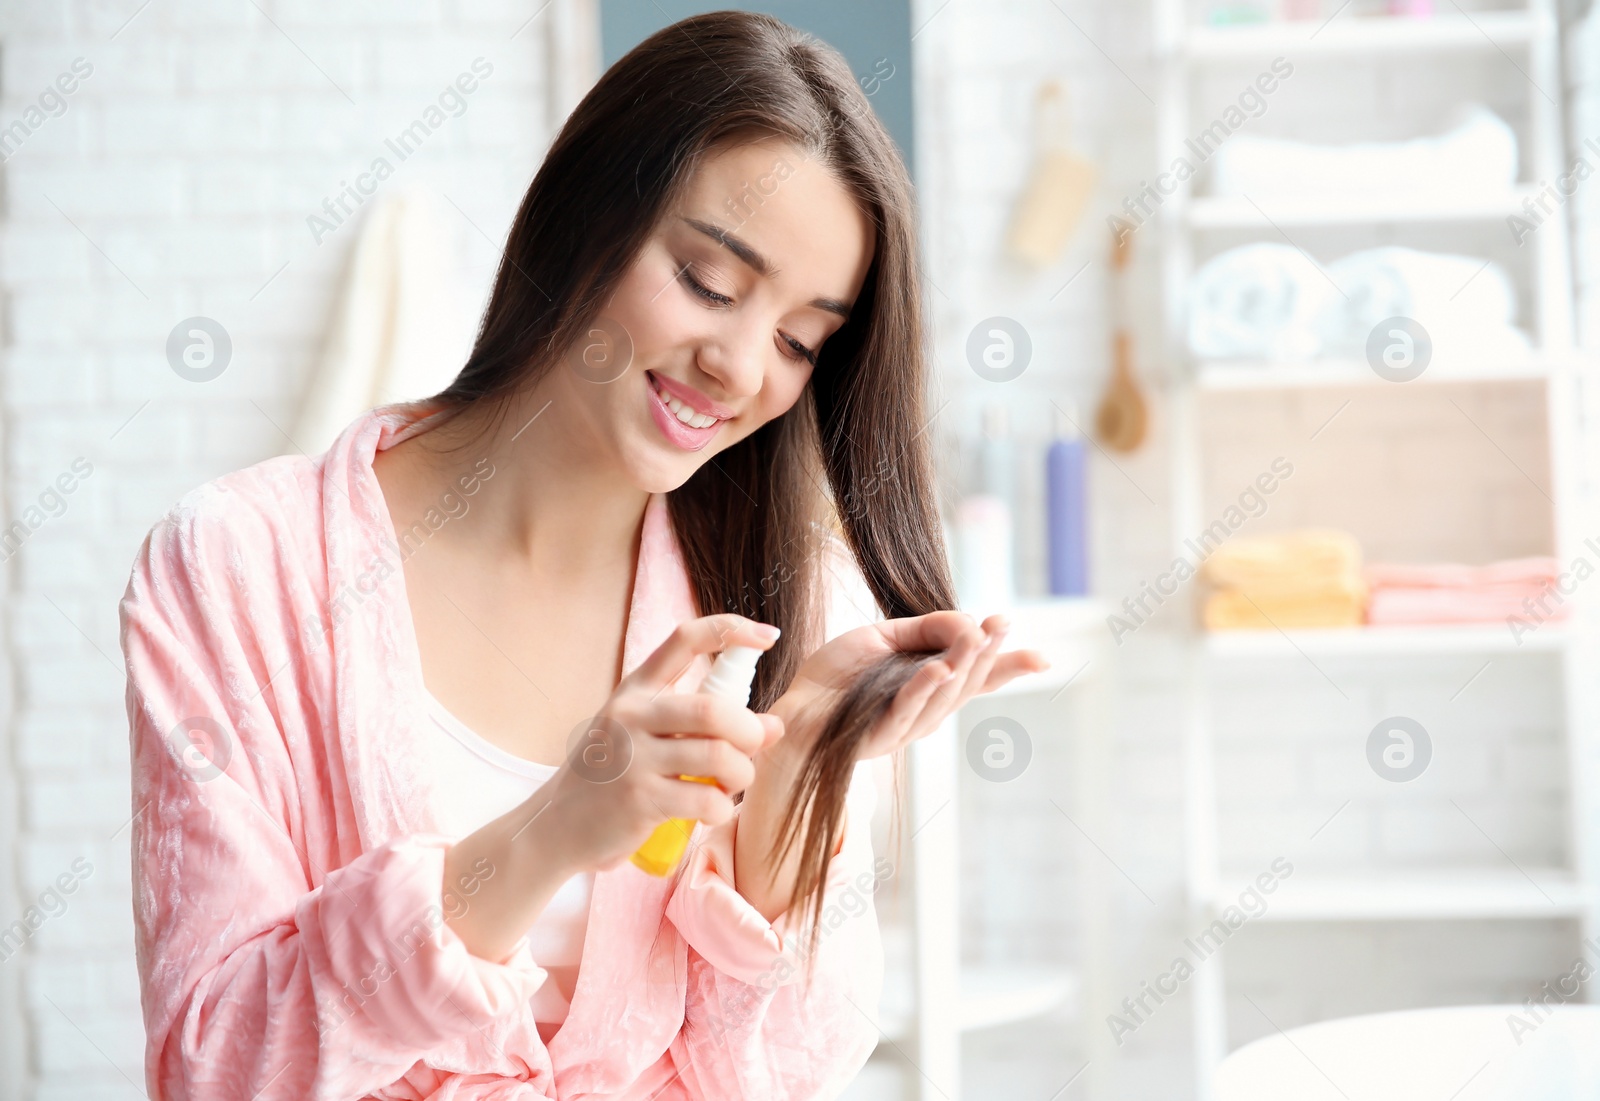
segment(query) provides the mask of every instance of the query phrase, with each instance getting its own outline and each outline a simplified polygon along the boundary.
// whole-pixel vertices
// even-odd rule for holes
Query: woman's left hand
[[[785,720],[786,733],[781,740],[790,751],[805,741],[857,673],[892,651],[942,651],[906,683],[863,743],[858,760],[889,754],[932,732],[951,714],[976,695],[991,692],[1019,676],[1049,668],[1041,654],[1033,650],[1000,651],[1010,623],[1001,615],[989,616],[980,628],[967,613],[943,611],[926,615],[884,621],[845,632],[812,653],[798,671],[788,691],[771,710]]]

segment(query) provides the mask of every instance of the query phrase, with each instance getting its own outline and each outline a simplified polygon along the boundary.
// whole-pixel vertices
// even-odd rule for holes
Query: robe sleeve
[[[330,867],[329,807],[303,807],[303,791],[343,791],[323,773],[343,766],[330,754],[310,751],[326,722],[296,685],[312,661],[298,650],[281,563],[292,554],[270,522],[247,506],[213,503],[177,508],[154,527],[139,551],[120,609],[132,757],[133,873],[136,943],[146,1035],[146,1080],[151,1100],[356,1099],[397,1081],[431,1048],[479,1028],[528,1000],[546,976],[522,947],[503,964],[474,958],[444,920],[459,896],[442,882],[447,838],[412,834]],[[347,795],[330,815],[350,821]]]
[[[872,762],[859,762],[847,796],[845,829],[822,890],[821,928],[814,955],[805,958],[807,927],[795,911],[786,911],[770,923],[734,888],[733,875],[737,817],[708,831],[691,855],[666,912],[689,946],[684,1026],[669,1051],[677,1078],[659,1097],[692,1099],[734,1097],[793,1099],[834,1096],[856,1075],[878,1042],[877,1009],[882,988],[883,958],[872,894],[892,869],[887,859],[874,859],[870,832],[877,791]]]
[[[659,1096],[665,1098],[763,1097],[776,1099],[826,1097],[839,1093],[868,1059],[880,1036],[876,1023],[883,976],[883,955],[872,895],[893,870],[889,860],[873,858],[872,823],[877,800],[876,761],[856,764],[846,798],[845,827],[822,889],[821,927],[814,955],[806,960],[807,923],[788,910],[769,923],[734,887],[734,851],[738,817],[707,831],[692,851],[666,912],[689,946],[685,1023],[669,1052],[675,1076]],[[879,618],[869,590],[838,543],[823,556],[828,598],[825,639]]]

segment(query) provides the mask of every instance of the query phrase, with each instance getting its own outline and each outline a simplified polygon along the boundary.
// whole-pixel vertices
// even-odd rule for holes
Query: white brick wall
[[[6,566],[5,618],[10,657],[0,681],[6,736],[0,773],[21,795],[0,825],[0,926],[7,925],[78,857],[94,866],[61,914],[42,925],[21,954],[0,964],[0,1001],[17,993],[22,1027],[0,1011],[0,1098],[125,1098],[143,1086],[143,1044],[131,935],[126,728],[116,609],[138,541],[156,518],[189,487],[288,447],[272,422],[288,427],[329,318],[330,305],[358,229],[353,220],[315,245],[305,219],[428,105],[448,81],[482,55],[495,71],[383,186],[429,183],[447,192],[491,238],[502,236],[552,131],[546,105],[546,14],[512,37],[533,10],[526,4],[480,0],[338,3],[307,0],[163,0],[145,7],[102,0],[17,0],[0,15],[0,127],[7,126],[78,56],[94,66],[60,117],[49,119],[5,161],[0,276],[6,307],[0,415],[5,522],[81,455],[95,470]],[[165,335],[177,321],[198,313],[219,319],[234,339],[235,362],[213,383],[185,383],[165,363]],[[461,262],[485,288],[498,249],[461,221]]]

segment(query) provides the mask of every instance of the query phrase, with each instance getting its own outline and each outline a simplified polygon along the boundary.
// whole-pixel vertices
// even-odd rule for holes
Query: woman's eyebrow
[[[762,276],[769,278],[777,271],[764,256],[734,234],[712,223],[684,216],[683,221],[692,228],[715,241],[730,251],[741,261]],[[811,301],[808,305],[849,319],[850,305],[833,298],[820,297]]]
[[[685,217],[683,220],[694,229],[724,246],[745,264],[764,277],[771,277],[775,270],[765,257],[732,233],[712,223],[693,218]]]

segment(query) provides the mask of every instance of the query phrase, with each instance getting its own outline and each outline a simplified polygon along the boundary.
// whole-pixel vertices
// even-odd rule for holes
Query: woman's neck
[[[577,418],[558,415],[557,402],[537,386],[508,399],[503,413],[496,422],[486,401],[437,429],[438,441],[428,441],[431,431],[416,438],[428,454],[428,466],[444,483],[456,488],[459,477],[477,475],[480,487],[470,505],[478,522],[459,526],[457,534],[478,544],[478,552],[557,578],[581,576],[632,562],[649,495],[597,460],[599,449]],[[442,452],[433,444],[462,445],[454,452]],[[484,458],[492,465],[493,474],[482,477]]]

